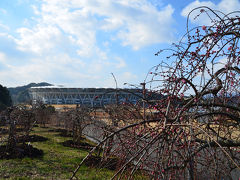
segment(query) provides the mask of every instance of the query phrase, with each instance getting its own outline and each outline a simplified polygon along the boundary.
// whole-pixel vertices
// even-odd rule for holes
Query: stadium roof
[[[43,88],[47,89],[50,88],[48,89],[52,88],[67,89],[116,89],[116,88],[104,87],[86,87],[88,88],[84,87],[67,87],[59,85],[57,86],[45,86],[31,87],[31,89],[45,89]],[[136,88],[118,88],[119,89],[138,89]]]

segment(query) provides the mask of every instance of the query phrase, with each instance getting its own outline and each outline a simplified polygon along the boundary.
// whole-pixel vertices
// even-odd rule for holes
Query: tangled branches
[[[125,126],[116,128],[112,131],[110,135],[101,141],[98,146],[102,145],[110,138],[114,138],[113,144],[111,147],[110,156],[116,156],[120,158],[119,168],[113,178],[126,178],[131,179],[140,173],[153,179],[213,179],[230,178],[234,177],[233,170],[240,170],[240,133],[239,129],[240,125],[240,110],[239,106],[240,102],[240,67],[239,69],[240,57],[239,39],[240,35],[240,20],[239,16],[240,12],[234,12],[227,14],[213,10],[207,7],[200,7],[191,11],[188,17],[187,32],[178,44],[174,44],[172,49],[162,50],[155,54],[162,57],[168,54],[166,58],[148,74],[148,77],[145,82],[149,89],[144,93],[143,100],[146,105],[127,109],[131,114],[128,119],[125,112],[124,117]],[[189,21],[192,14],[198,12],[197,18],[204,16],[209,17],[209,23],[206,25],[190,28]],[[95,148],[86,157],[75,171],[72,178],[74,178],[82,163],[94,152]],[[132,121],[133,114],[136,114],[136,108],[141,115],[144,108],[144,116],[138,116]],[[149,98],[155,93],[162,97],[158,99]],[[149,114],[145,119],[145,113]]]

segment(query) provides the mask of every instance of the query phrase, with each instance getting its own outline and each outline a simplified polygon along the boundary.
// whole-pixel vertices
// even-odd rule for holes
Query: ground
[[[6,159],[0,160],[0,179],[19,179],[23,180],[32,179],[55,179],[53,180],[62,179],[70,179],[72,172],[78,164],[87,153],[86,150],[77,149],[63,146],[61,143],[72,138],[70,137],[63,137],[59,135],[59,132],[51,131],[51,128],[45,128],[35,127],[33,132],[31,134],[42,136],[48,138],[48,141],[36,142],[29,142],[32,146],[37,148],[43,150],[43,156],[36,158],[31,158],[27,157],[20,159]],[[114,173],[113,171],[106,169],[97,169],[88,167],[85,165],[83,165],[77,175],[79,179],[84,180],[94,179],[99,180],[104,179],[109,179]]]

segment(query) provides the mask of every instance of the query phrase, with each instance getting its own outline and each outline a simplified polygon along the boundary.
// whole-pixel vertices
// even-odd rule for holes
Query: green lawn
[[[71,138],[68,138],[59,136],[57,132],[49,132],[49,128],[42,128],[36,127],[32,133],[38,135],[49,138],[49,140],[42,142],[37,142],[31,143],[33,146],[44,151],[43,157],[31,159],[31,158],[16,159],[4,160],[0,160],[0,179],[20,179],[24,180],[33,179],[51,179],[55,180],[60,179],[68,179],[72,176],[72,172],[78,164],[87,153],[87,151],[70,148],[62,146],[60,143]],[[80,169],[77,175],[78,179],[85,180],[93,179],[100,180],[110,179],[114,172],[107,169],[102,169],[100,170],[88,167],[83,165]]]

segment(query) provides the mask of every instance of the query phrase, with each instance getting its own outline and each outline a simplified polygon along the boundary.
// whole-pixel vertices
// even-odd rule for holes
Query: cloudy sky
[[[0,0],[0,84],[9,87],[13,87],[27,84],[31,82],[48,82],[57,85],[61,85],[75,87],[116,87],[111,72],[115,75],[119,87],[124,87],[122,83],[138,84],[143,81],[149,69],[160,62],[161,58],[153,55],[160,49],[170,47],[172,43],[177,42],[186,31],[186,18],[188,13],[192,8],[204,5],[225,12],[229,12],[240,9],[240,0],[213,0],[209,1],[197,0],[196,1],[190,0]],[[196,23],[205,24],[204,20]]]

